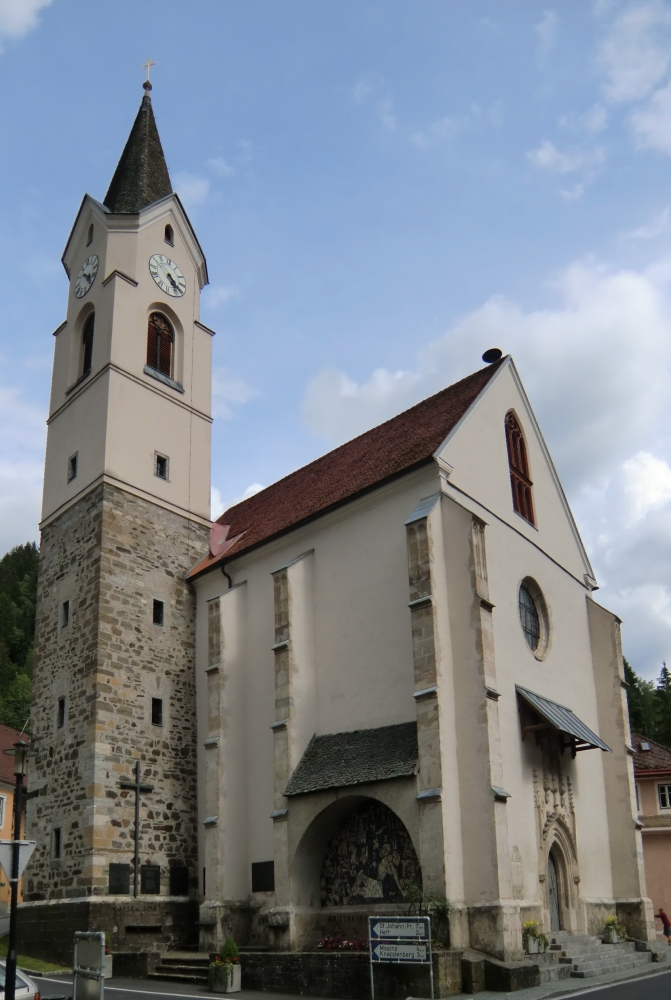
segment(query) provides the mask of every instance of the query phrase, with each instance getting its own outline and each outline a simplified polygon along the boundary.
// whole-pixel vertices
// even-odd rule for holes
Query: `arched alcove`
[[[416,897],[421,887],[421,869],[411,838],[404,824],[389,807],[379,801],[368,799],[358,805],[346,815],[328,845],[321,868],[320,885],[320,901],[322,906],[399,903]]]

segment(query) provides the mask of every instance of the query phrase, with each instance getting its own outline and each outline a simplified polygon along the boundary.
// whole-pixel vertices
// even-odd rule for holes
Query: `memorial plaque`
[[[141,894],[152,894],[156,895],[160,894],[160,866],[149,864],[141,866],[140,872]]]

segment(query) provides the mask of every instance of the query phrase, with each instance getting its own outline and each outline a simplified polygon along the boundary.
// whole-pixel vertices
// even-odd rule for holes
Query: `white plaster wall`
[[[43,520],[66,504],[73,494],[66,480],[67,459],[73,452],[88,453],[94,446],[97,459],[105,455],[104,468],[95,471],[201,517],[209,520],[210,475],[211,335],[198,324],[200,286],[205,277],[204,260],[177,200],[174,196],[144,210],[139,216],[107,216],[93,200],[86,197],[63,259],[71,272],[66,322],[56,337],[42,515]],[[165,312],[175,327],[175,379],[183,386],[183,394],[145,373],[148,315],[155,309]],[[186,293],[176,300],[161,291],[151,277],[148,262],[153,253],[165,253],[181,268],[187,281]],[[94,344],[91,376],[73,390],[81,371],[81,334],[84,316],[95,308]],[[81,300],[74,297],[74,285],[82,263],[92,252],[100,256],[99,270],[92,288]],[[163,482],[154,475],[153,462],[155,450],[170,456],[170,482]],[[176,233],[174,248],[165,243],[164,234],[168,222]],[[111,364],[115,375],[101,379],[96,374]],[[100,420],[105,419],[104,448],[100,448]],[[85,246],[90,222],[94,225],[93,242]],[[116,269],[132,280],[112,275]],[[78,489],[86,480],[78,476]]]
[[[582,582],[584,574],[591,571],[583,551],[550,465],[539,433],[512,364],[506,364],[495,376],[470,412],[447,441],[439,457],[454,468],[449,481],[524,536],[565,567]],[[533,490],[536,528],[513,510],[504,425],[505,415],[511,409],[515,410],[525,435]]]
[[[438,489],[437,469],[433,465],[286,536],[225,566],[235,585],[246,581],[248,626],[245,683],[246,774],[248,862],[270,860],[273,856],[273,747],[271,726],[274,721],[274,618],[272,573],[313,548],[314,554],[289,568],[291,576],[300,577],[303,590],[312,589],[311,608],[303,602],[294,624],[302,668],[295,692],[300,745],[306,743],[312,735],[369,728],[414,720],[415,712],[405,530],[404,523],[422,498]],[[197,660],[199,719],[205,718],[204,674],[207,667],[206,601],[224,591],[228,583],[218,567],[194,582],[198,593]],[[314,616],[314,639],[308,624],[309,614]],[[199,801],[206,802],[201,779]],[[228,863],[243,864],[242,858],[230,859]],[[309,679],[314,669],[313,688]]]

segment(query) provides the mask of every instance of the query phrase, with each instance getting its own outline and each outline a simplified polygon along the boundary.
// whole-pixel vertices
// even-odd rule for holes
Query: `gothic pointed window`
[[[164,315],[155,312],[150,315],[148,327],[147,358],[147,365],[167,376],[172,378],[172,370],[174,335],[172,326]]]
[[[82,377],[87,375],[91,372],[95,313],[91,313],[87,318],[84,325],[82,334],[83,352]]]
[[[521,427],[513,411],[507,414],[505,421],[506,440],[507,446],[513,503],[514,510],[534,526],[535,523],[532,490],[533,484],[529,476],[529,470],[526,445]]]

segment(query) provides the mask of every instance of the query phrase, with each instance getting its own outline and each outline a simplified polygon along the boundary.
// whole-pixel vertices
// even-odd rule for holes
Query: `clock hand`
[[[176,288],[178,287],[177,284],[174,279],[170,272],[167,272],[167,276],[173,287]]]

